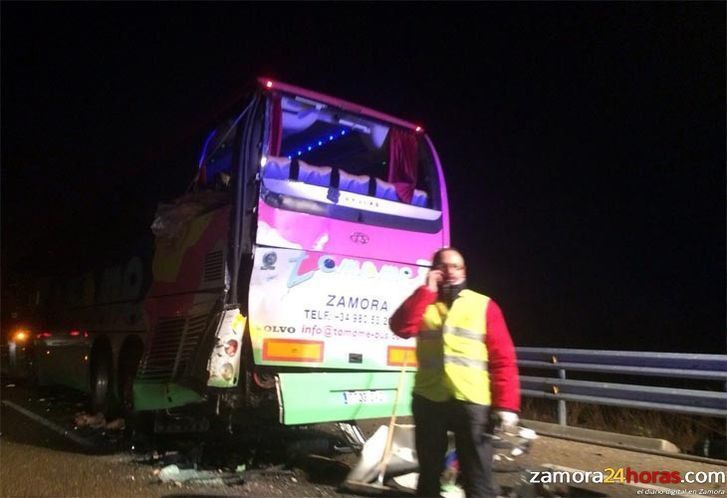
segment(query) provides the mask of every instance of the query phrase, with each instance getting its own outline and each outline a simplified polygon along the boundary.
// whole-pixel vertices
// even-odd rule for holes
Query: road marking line
[[[634,483],[620,482],[617,484],[645,489],[654,490],[663,495],[674,496],[693,497],[695,494],[684,493],[680,493],[678,489],[670,488],[642,483]],[[546,468],[553,470],[567,472],[571,473],[576,472],[589,472],[584,470],[566,467],[553,464],[546,463],[540,466]]]
[[[86,448],[95,448],[96,445],[87,439],[80,436],[45,418],[10,401],[4,400],[3,399],[2,404],[15,410],[36,422],[46,427],[60,435]]]

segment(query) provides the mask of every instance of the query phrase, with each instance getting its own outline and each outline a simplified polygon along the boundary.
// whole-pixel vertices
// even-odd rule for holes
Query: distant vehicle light
[[[18,330],[13,334],[12,341],[13,342],[17,344],[20,343],[24,343],[28,340],[30,335],[27,331],[23,330]]]
[[[69,330],[69,335],[73,337],[77,337],[81,335],[80,331],[76,330],[71,330],[70,332]]]
[[[36,339],[42,339],[46,338],[51,337],[51,333],[46,331],[47,332],[41,332],[36,335]]]
[[[268,88],[272,88],[273,84],[274,83],[270,80],[269,79],[266,83],[266,87]]]
[[[415,131],[418,132],[422,132],[423,130],[424,129],[420,126],[416,126]]]

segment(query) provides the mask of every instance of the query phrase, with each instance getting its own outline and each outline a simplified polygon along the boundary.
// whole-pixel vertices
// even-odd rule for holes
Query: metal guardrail
[[[520,375],[522,396],[556,400],[558,404],[558,424],[566,425],[566,401],[575,401],[603,405],[656,410],[677,413],[727,418],[727,355],[622,351],[609,351],[574,349],[519,347],[517,351],[519,369],[537,369],[550,371],[550,376]],[[637,384],[620,382],[618,377],[655,377],[703,382],[696,382],[698,389],[653,386],[646,382]],[[593,373],[613,381],[578,380],[569,378],[568,372],[582,372]]]

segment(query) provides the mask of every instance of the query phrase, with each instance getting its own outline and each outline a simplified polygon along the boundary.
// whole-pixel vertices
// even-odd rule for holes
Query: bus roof
[[[334,97],[299,87],[263,77],[259,77],[257,82],[265,89],[278,90],[314,100],[351,112],[367,116],[418,132],[423,132],[423,128],[420,126],[386,114],[369,108]]]

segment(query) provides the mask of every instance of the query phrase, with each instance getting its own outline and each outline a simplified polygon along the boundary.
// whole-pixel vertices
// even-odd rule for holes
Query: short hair
[[[462,258],[464,263],[464,257],[461,252],[457,249],[453,247],[444,247],[439,249],[433,254],[432,259],[432,267],[436,266],[441,262],[442,254],[448,251],[453,251],[459,254]]]

